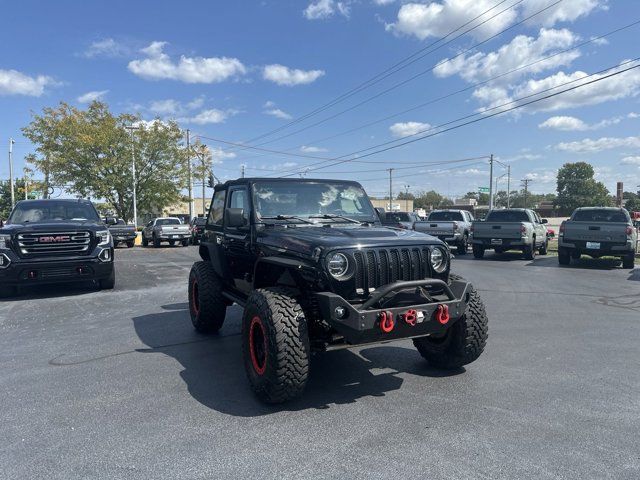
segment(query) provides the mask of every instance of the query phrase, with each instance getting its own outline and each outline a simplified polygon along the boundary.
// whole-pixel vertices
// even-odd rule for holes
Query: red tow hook
[[[408,310],[403,316],[406,323],[413,327],[414,326],[416,325],[418,315],[416,310]]]
[[[439,304],[437,308],[436,315],[436,320],[443,325],[447,324],[449,322],[450,318],[448,305]]]
[[[395,323],[392,312],[388,311],[388,312],[380,312],[380,327],[383,333],[389,333],[395,328]]]

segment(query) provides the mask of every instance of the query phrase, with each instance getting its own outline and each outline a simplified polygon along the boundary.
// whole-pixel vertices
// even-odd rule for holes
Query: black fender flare
[[[300,259],[287,258],[272,256],[267,257],[262,257],[257,260],[254,267],[253,284],[254,289],[272,286],[273,280],[279,278],[284,272],[289,272],[298,286],[300,286],[306,283],[305,277],[310,275],[315,276],[318,268],[314,263]]]

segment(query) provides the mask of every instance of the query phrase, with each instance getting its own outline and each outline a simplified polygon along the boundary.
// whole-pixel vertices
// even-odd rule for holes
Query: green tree
[[[24,135],[37,145],[37,155],[30,158],[32,165],[43,172],[49,182],[67,185],[66,189],[81,196],[104,200],[112,206],[118,217],[131,221],[133,214],[133,187],[132,156],[135,151],[136,174],[135,179],[138,210],[143,212],[159,210],[181,199],[186,175],[185,150],[182,146],[182,133],[175,122],[164,123],[157,120],[146,124],[137,116],[126,114],[114,116],[105,103],[95,101],[85,110],[81,110],[62,102],[57,108],[44,108],[42,115],[35,115],[29,125],[23,129]],[[138,126],[132,133],[126,127],[132,125]]]
[[[478,201],[478,205],[488,205],[489,203],[489,194],[485,193],[473,192],[467,192],[463,198],[471,199],[475,199]]]
[[[424,208],[428,209],[441,207],[447,198],[438,193],[433,190],[426,192],[421,192],[416,195],[414,201],[414,208]]]
[[[25,178],[27,179],[27,199],[33,199],[40,197],[35,193],[41,193],[42,186],[39,182],[35,182],[28,177],[14,180],[14,192],[15,200],[17,201],[25,199]],[[11,211],[11,195],[10,182],[7,180],[3,181],[0,181],[0,219],[5,220],[7,219]]]
[[[577,162],[575,163],[566,163],[559,170],[557,176],[557,189],[558,195],[555,201],[561,212],[565,214],[569,214],[577,208],[587,206],[610,206],[612,203],[607,189],[603,183],[599,182],[594,179],[594,170],[592,166],[585,162]]]
[[[626,200],[625,207],[629,212],[638,211],[640,211],[640,197],[636,196],[635,197],[631,197]]]

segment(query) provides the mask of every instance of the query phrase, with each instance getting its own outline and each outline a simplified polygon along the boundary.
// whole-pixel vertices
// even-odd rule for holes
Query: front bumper
[[[329,292],[314,293],[322,319],[326,321],[342,335],[348,344],[356,345],[360,344],[431,335],[442,335],[464,314],[470,295],[471,283],[455,280],[448,285],[444,281],[436,279],[426,279],[413,281],[402,281],[381,287],[374,291],[366,302],[359,304],[352,304],[339,295]],[[418,287],[433,287],[441,290],[442,294],[434,295],[432,302],[406,306],[377,308],[378,301],[404,291]],[[382,322],[390,316],[393,320],[394,326],[390,331],[383,331]],[[445,323],[439,313],[447,310],[449,319]],[[339,317],[337,312],[344,308],[344,314]]]
[[[9,251],[3,250],[0,254],[5,255],[10,262],[5,268],[0,268],[0,286],[25,286],[29,285],[98,280],[109,277],[114,268],[112,247],[105,248],[97,247],[91,255],[84,256],[45,258],[38,259],[34,258],[24,259]]]

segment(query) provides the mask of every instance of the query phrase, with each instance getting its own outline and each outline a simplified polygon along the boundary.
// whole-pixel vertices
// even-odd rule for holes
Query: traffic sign
[[[490,191],[489,187],[479,187],[478,189],[479,193],[489,193]]]

